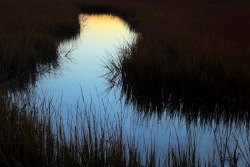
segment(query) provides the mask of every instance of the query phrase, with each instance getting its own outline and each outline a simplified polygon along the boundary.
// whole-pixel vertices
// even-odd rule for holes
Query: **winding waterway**
[[[222,122],[218,122],[212,119],[209,123],[201,122],[198,114],[194,122],[186,117],[181,115],[183,107],[180,101],[178,107],[171,112],[169,108],[165,108],[161,115],[154,112],[148,114],[145,112],[139,112],[136,104],[128,103],[124,97],[119,87],[109,90],[106,79],[102,77],[106,72],[103,66],[106,61],[111,58],[110,55],[115,55],[119,52],[119,48],[127,44],[131,44],[137,37],[138,33],[130,29],[128,24],[118,17],[110,15],[93,15],[81,14],[79,17],[81,27],[80,34],[73,39],[61,43],[58,49],[60,55],[58,68],[42,75],[36,82],[32,89],[35,95],[47,99],[53,99],[53,105],[59,108],[63,118],[67,119],[69,110],[73,116],[77,104],[84,102],[95,106],[101,114],[104,113],[112,120],[113,117],[124,117],[124,121],[123,128],[128,136],[134,135],[141,143],[150,144],[155,143],[158,154],[163,156],[169,145],[176,145],[179,143],[184,145],[188,142],[188,135],[197,141],[198,152],[202,158],[206,159],[216,146],[216,137],[221,137],[233,133],[236,137],[243,132],[248,134],[249,130],[244,122],[240,123],[232,122],[228,123]],[[232,148],[235,144],[232,137],[227,142],[231,142]],[[149,108],[147,112],[151,112]]]

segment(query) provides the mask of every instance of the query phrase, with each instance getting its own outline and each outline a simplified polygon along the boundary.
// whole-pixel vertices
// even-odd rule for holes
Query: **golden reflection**
[[[84,34],[86,39],[87,36],[88,36],[90,41],[94,40],[107,40],[106,42],[113,40],[113,38],[121,36],[121,34],[126,36],[130,36],[128,35],[130,32],[128,26],[122,19],[116,16],[109,15],[105,14],[99,15],[92,15],[83,14],[79,15],[79,21],[83,32],[83,36]],[[87,33],[88,35],[86,36]],[[83,38],[84,38],[84,37],[80,37]]]
[[[84,14],[80,14],[79,16],[80,24],[83,25],[84,25],[86,20],[88,21],[88,24],[99,24],[97,25],[106,24],[113,23],[117,24],[124,23],[124,22],[121,18],[111,15],[105,14],[99,15],[95,14],[91,15]]]

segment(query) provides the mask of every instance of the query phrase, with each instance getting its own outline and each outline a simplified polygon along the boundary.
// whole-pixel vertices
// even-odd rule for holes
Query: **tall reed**
[[[214,146],[211,153],[207,154],[211,157],[203,159],[199,154],[199,143],[196,132],[191,130],[187,135],[186,142],[181,142],[179,134],[175,131],[174,136],[168,136],[169,143],[166,143],[166,150],[161,154],[157,153],[157,143],[154,143],[153,136],[151,144],[143,145],[139,139],[133,133],[128,136],[124,126],[124,122],[131,117],[123,116],[122,111],[111,111],[107,110],[100,112],[94,104],[82,101],[81,105],[77,104],[75,110],[69,110],[68,117],[65,119],[52,103],[52,99],[41,99],[31,96],[11,95],[7,98],[1,91],[0,106],[0,162],[1,166],[99,166],[204,166],[219,165],[223,166],[228,164],[233,165],[245,166],[249,165],[249,129],[244,129],[237,131],[234,126],[223,129],[219,127],[215,127],[214,132]],[[117,112],[113,118],[109,116],[109,112]],[[131,127],[132,131],[136,132],[136,125]],[[139,135],[143,136],[143,131]],[[173,144],[170,139],[174,140]],[[100,104],[105,105],[100,101]]]

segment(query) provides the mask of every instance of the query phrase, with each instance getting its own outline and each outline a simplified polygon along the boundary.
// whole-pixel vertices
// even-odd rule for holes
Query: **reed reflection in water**
[[[133,105],[139,113],[141,112],[149,116],[156,113],[159,116],[166,114],[172,117],[175,116],[179,116],[184,118],[189,122],[198,122],[204,125],[213,122],[221,123],[222,122],[226,124],[232,122],[241,124],[242,123],[249,124],[249,102],[247,98],[240,95],[227,92],[217,92],[213,90],[203,88],[199,88],[188,85],[184,86],[175,81],[160,82],[161,78],[157,78],[155,81],[150,79],[142,81],[136,79],[136,74],[128,72],[130,69],[128,64],[133,61],[133,55],[131,55],[133,49],[136,48],[136,40],[130,45],[121,46],[119,52],[107,59],[105,63],[106,73],[104,77],[108,85],[107,91],[111,91],[118,88],[121,92],[120,97],[125,99],[126,105]],[[159,74],[155,75],[160,77]],[[136,65],[135,61],[133,65]]]

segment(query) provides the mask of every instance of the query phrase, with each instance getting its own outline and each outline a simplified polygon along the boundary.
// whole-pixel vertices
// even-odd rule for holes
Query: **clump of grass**
[[[104,120],[106,122],[99,122],[100,120],[93,115],[96,111],[90,107],[82,108],[78,110],[76,116],[78,124],[73,123],[66,127],[59,114],[49,102],[48,104],[44,101],[36,101],[30,99],[30,97],[21,97],[21,103],[19,106],[14,102],[16,97],[11,97],[7,98],[2,92],[0,100],[0,118],[1,122],[0,129],[0,164],[3,166],[83,166],[141,166],[139,152],[136,151],[136,147],[125,141],[124,135],[122,129],[122,125],[111,126],[112,123]],[[64,132],[66,128],[70,129],[69,133]]]
[[[1,92],[0,103],[0,118],[1,122],[0,127],[0,131],[1,135],[0,140],[0,152],[1,166],[49,166],[53,163],[51,161],[54,155],[54,150],[53,146],[55,143],[52,133],[51,120],[50,116],[39,117],[35,106],[29,110],[31,111],[26,110],[26,106],[28,103],[21,107],[21,108],[10,100],[10,98],[5,97],[3,92]]]
[[[232,166],[249,166],[250,164],[249,160],[250,152],[249,132],[249,127],[247,126],[245,130],[245,128],[235,127],[239,130],[236,132],[233,126],[225,129],[222,129],[215,127],[214,132],[214,142],[215,148],[214,153],[219,157],[212,160],[215,164],[216,162],[222,166],[227,166],[225,165]]]
[[[237,99],[237,96],[223,96],[226,94],[222,94],[217,97],[212,93],[206,91],[210,90],[204,90],[200,92],[191,88],[183,87],[177,83],[174,84],[173,81],[162,83],[164,82],[159,71],[153,77],[157,78],[151,82],[147,82],[140,85],[136,81],[142,81],[141,78],[132,78],[135,77],[146,77],[147,73],[139,76],[136,73],[139,67],[134,64],[129,70],[134,71],[133,76],[127,73],[127,67],[126,65],[131,63],[133,49],[137,47],[136,40],[131,44],[121,46],[117,55],[110,55],[109,58],[103,61],[103,66],[106,70],[106,74],[103,76],[108,83],[108,91],[114,88],[119,88],[121,91],[121,96],[125,99],[125,103],[129,105],[132,104],[136,107],[137,111],[149,115],[156,113],[161,117],[161,115],[166,113],[173,116],[178,115],[184,117],[191,122],[197,121],[202,124],[208,124],[214,122],[222,122],[226,124],[232,122],[244,122],[248,123],[249,118],[248,115],[249,111],[247,99],[241,98]],[[160,78],[161,79],[157,85],[154,81]],[[154,66],[150,67],[154,69]],[[144,60],[139,61],[143,62]]]

